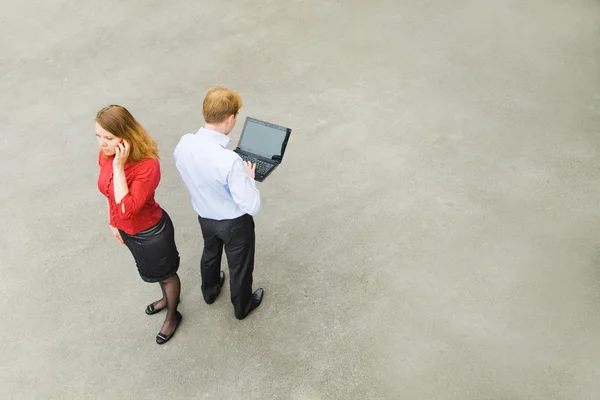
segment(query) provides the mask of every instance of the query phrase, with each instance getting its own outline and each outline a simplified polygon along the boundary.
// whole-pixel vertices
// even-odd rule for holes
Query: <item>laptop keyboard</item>
[[[257,159],[247,155],[239,154],[242,159],[242,160],[251,162],[252,163],[256,164],[255,171],[257,175],[265,175],[273,166],[273,164],[268,163],[262,160]]]

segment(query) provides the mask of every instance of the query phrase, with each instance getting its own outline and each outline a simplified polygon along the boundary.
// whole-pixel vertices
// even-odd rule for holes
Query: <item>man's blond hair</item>
[[[203,115],[206,123],[219,123],[223,121],[231,115],[237,115],[243,104],[240,96],[235,92],[229,89],[222,87],[214,87],[208,90],[203,103]]]

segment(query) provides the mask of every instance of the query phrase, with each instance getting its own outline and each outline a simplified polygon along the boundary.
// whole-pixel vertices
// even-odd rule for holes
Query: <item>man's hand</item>
[[[253,164],[248,161],[244,161],[244,167],[248,175],[251,179],[254,179],[255,177],[255,170],[256,164]]]

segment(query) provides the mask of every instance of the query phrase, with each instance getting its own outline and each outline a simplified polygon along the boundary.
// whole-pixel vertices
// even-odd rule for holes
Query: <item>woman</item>
[[[147,282],[159,282],[163,297],[147,306],[146,314],[151,315],[167,309],[166,319],[156,338],[157,344],[164,344],[173,336],[182,318],[177,309],[180,293],[180,280],[177,274],[180,258],[174,239],[174,229],[170,216],[154,201],[154,194],[160,180],[160,168],[157,145],[146,131],[124,107],[116,105],[110,105],[97,112],[95,127],[97,140],[100,147],[99,161],[100,169],[98,188],[107,198],[109,227],[117,240],[128,247],[134,258],[141,278]]]

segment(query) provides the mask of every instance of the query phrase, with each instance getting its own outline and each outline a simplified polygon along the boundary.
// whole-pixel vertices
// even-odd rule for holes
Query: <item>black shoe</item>
[[[178,327],[182,320],[182,316],[181,313],[177,312],[177,325],[176,325],[174,330],[170,335],[166,335],[162,333],[158,332],[160,333],[156,336],[156,343],[160,345],[161,345],[169,341],[174,335]]]
[[[248,312],[244,315],[240,313],[238,313],[239,309],[238,310],[234,310],[234,314],[235,316],[238,320],[242,320],[248,316],[252,311],[259,307],[262,301],[264,293],[264,289],[260,288],[253,293],[251,298],[250,301],[250,306]]]
[[[207,301],[205,297],[205,302],[208,304],[213,304],[216,299],[220,293],[220,289],[221,289],[224,283],[225,279],[225,275],[223,271],[220,271],[220,283],[219,290],[212,300],[211,301]]]
[[[157,309],[155,308],[155,304],[156,304],[163,300],[162,299],[160,300],[150,304],[146,307],[145,313],[148,315],[153,315],[162,311],[166,309],[167,308],[166,304],[163,308]]]
[[[262,288],[258,288],[253,294],[252,296],[250,308],[249,313],[255,309],[259,307],[262,301],[264,293],[264,291]]]
[[[146,307],[145,313],[148,315],[153,315],[158,313],[166,309],[168,305],[167,305],[165,301],[165,305],[163,308],[157,309],[155,308],[155,304],[156,304],[161,301],[162,301],[162,299],[150,304]],[[181,301],[178,301],[178,305],[180,302]]]

